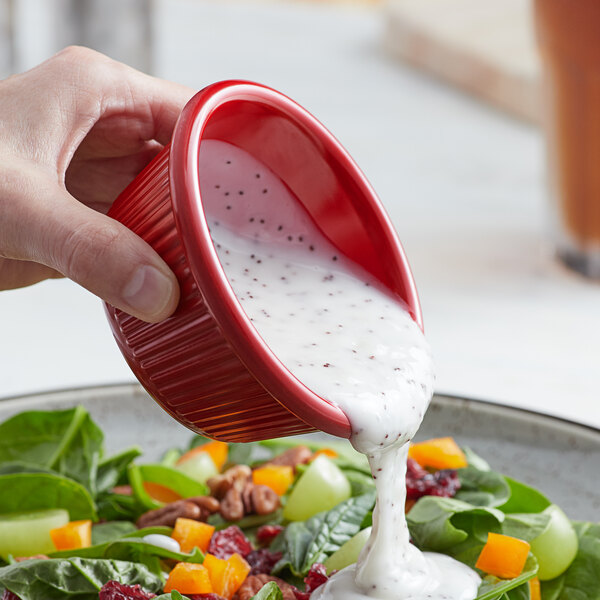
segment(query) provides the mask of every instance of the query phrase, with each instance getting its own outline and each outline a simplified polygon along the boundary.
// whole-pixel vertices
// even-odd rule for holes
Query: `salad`
[[[113,455],[104,452],[102,432],[82,406],[67,410],[23,412],[0,424],[0,599],[5,600],[101,599],[307,600],[332,573],[355,562],[369,535],[375,492],[366,458],[344,441],[319,441],[290,438],[243,444],[219,442],[195,435],[187,445],[177,439],[159,463],[146,463],[136,446]],[[413,444],[409,452],[406,513],[412,541],[419,549],[444,553],[478,570],[482,580],[476,600],[600,600],[600,523],[572,522],[542,492],[493,470],[482,457],[448,437]]]

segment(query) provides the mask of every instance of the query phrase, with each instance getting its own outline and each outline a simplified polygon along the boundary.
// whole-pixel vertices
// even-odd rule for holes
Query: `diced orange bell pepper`
[[[251,568],[245,560],[238,554],[234,554],[226,560],[217,558],[210,554],[206,554],[203,564],[208,571],[214,593],[229,600],[233,597],[244,581],[249,573]]]
[[[202,522],[184,518],[177,518],[171,537],[179,543],[182,552],[190,552],[197,546],[202,552],[206,552],[215,529],[215,527]]]
[[[266,485],[281,496],[287,491],[293,482],[294,478],[293,467],[285,465],[271,465],[267,464],[252,471],[252,480],[255,485]]]
[[[408,455],[423,467],[430,467],[436,469],[456,469],[466,467],[468,463],[463,452],[451,436],[443,438],[437,438],[410,445]]]
[[[535,577],[529,581],[530,600],[541,600],[541,587],[539,577]]]
[[[190,458],[202,452],[205,452],[209,454],[219,471],[221,471],[227,460],[228,452],[228,444],[225,442],[214,440],[194,448],[183,454],[178,460],[176,464],[182,464]]]
[[[509,579],[514,578],[520,575],[523,569],[530,550],[530,544],[520,539],[500,534],[489,532],[487,541],[480,554],[475,566],[486,573],[505,579]]]
[[[146,481],[143,484],[144,489],[152,499],[166,504],[174,502],[182,499],[182,496],[173,490],[167,487],[157,483]]]
[[[91,547],[91,532],[92,524],[91,520],[81,520],[79,521],[72,521],[61,527],[50,530],[50,536],[57,550],[68,550]]]
[[[213,593],[213,589],[210,580],[208,571],[203,565],[190,563],[180,562],[170,572],[164,588],[164,593],[169,593],[174,590],[178,591],[182,594],[204,594]]]
[[[339,457],[338,453],[334,450],[330,448],[322,448],[314,453],[311,458],[310,462],[314,461],[317,458],[322,455],[328,457],[326,458],[334,459]]]

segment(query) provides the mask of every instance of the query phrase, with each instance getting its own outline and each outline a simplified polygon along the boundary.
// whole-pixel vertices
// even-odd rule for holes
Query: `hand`
[[[193,92],[187,88],[150,77],[88,49],[74,47],[66,49],[32,70],[0,82],[0,290],[26,286],[48,278],[67,276],[116,307],[148,322],[158,322],[169,316],[177,306],[179,294],[176,278],[165,263],[148,244],[121,224],[105,215],[115,198],[169,140],[178,115]]]

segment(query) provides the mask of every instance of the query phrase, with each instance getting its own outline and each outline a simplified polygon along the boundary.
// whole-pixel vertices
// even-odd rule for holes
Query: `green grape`
[[[577,536],[568,518],[558,506],[553,504],[544,510],[543,514],[549,514],[551,518],[547,528],[536,538],[531,543],[531,551],[537,559],[539,564],[538,576],[540,580],[549,580],[561,575],[570,565],[577,554],[578,546]]]
[[[334,570],[340,570],[356,562],[361,551],[370,536],[372,527],[368,527],[360,531],[344,544],[335,552],[324,561],[324,565],[329,573]]]
[[[330,460],[324,456],[319,456],[311,463],[295,484],[287,500],[284,510],[283,517],[291,521],[303,521],[320,512],[330,509],[351,496],[351,487],[348,480],[340,469]]]
[[[10,553],[13,557],[30,556],[37,554],[46,554],[56,550],[50,536],[50,530],[61,527],[69,522],[69,515],[67,511],[62,509],[52,509],[0,515],[0,556],[6,560]]]
[[[218,470],[214,462],[208,453],[204,452],[200,452],[180,463],[175,465],[175,468],[189,477],[201,483],[205,483],[207,479],[218,474]]]

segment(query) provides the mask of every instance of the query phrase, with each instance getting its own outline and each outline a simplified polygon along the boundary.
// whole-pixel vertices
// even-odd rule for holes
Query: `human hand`
[[[0,82],[0,290],[27,286],[48,278],[67,276],[111,304],[145,321],[158,322],[169,316],[176,308],[180,296],[177,281],[167,265],[149,245],[121,224],[105,215],[115,198],[169,140],[178,115],[193,92],[187,88],[150,77],[91,50],[74,47],[66,49],[32,70]]]

